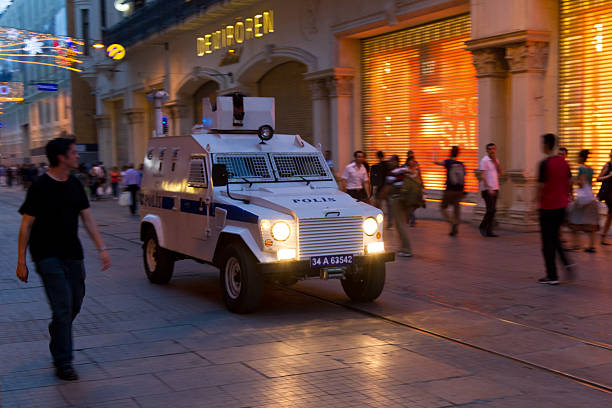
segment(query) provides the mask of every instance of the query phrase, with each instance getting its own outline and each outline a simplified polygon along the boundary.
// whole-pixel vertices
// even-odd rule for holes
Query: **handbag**
[[[118,202],[120,206],[130,206],[131,204],[131,193],[128,191],[123,191],[120,196]]]

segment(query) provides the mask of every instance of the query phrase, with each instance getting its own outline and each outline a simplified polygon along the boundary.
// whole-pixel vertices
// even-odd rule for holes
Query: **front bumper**
[[[309,260],[298,260],[294,261],[283,261],[268,263],[258,263],[258,271],[265,275],[276,275],[298,277],[309,277],[320,276],[321,268],[311,268]],[[379,254],[355,256],[353,265],[349,265],[347,269],[354,269],[356,265],[358,267],[366,266],[370,264],[391,262],[395,260],[395,252],[383,252]]]

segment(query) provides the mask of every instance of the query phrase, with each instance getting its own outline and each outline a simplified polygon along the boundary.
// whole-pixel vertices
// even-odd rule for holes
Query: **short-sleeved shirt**
[[[347,165],[341,177],[342,179],[346,180],[346,190],[356,190],[364,188],[364,183],[368,182],[368,174],[366,169],[364,165],[362,165],[358,168],[354,162]]]
[[[84,188],[75,176],[71,176],[65,181],[56,181],[47,174],[43,174],[29,189],[24,202],[18,211],[22,214],[26,214],[35,217],[30,235],[29,246],[32,259],[36,262],[46,258],[57,257],[64,259],[83,260],[83,249],[78,237],[78,218],[81,211],[90,207]]]
[[[487,155],[481,159],[479,169],[486,172],[485,175],[485,179],[480,181],[480,190],[482,191],[490,189],[495,190],[499,190],[499,177],[496,163]]]
[[[463,163],[454,159],[445,159],[444,162],[444,166],[447,170],[446,189],[448,191],[464,191],[465,185],[465,168]]]
[[[558,209],[567,208],[569,201],[571,171],[568,163],[562,156],[551,156],[540,162],[538,180],[542,184],[541,189],[539,209]]]

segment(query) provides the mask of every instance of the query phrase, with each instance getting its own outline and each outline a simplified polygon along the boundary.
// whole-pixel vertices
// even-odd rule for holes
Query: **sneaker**
[[[549,279],[548,277],[544,277],[539,279],[538,282],[542,284],[556,285],[560,282],[557,280]]]
[[[63,380],[70,381],[74,381],[79,379],[79,376],[71,365],[64,365],[66,366],[57,367],[55,371],[56,376],[61,379]]]
[[[595,253],[596,251],[594,247],[589,247],[585,249],[584,252],[591,253]]]
[[[452,231],[448,234],[451,236],[456,236],[458,233],[458,224],[453,224],[451,230]]]
[[[412,257],[412,254],[410,252],[400,251],[397,254],[398,256],[403,257]]]
[[[494,233],[486,233],[486,237],[498,237],[500,236]]]

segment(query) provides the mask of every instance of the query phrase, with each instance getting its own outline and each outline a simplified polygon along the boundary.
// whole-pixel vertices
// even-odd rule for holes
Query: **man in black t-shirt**
[[[465,167],[463,163],[457,160],[459,150],[459,146],[452,146],[450,154],[450,158],[443,161],[438,161],[434,159],[434,163],[445,167],[447,173],[446,184],[446,188],[443,194],[441,206],[441,211],[443,215],[451,225],[451,229],[450,236],[456,236],[458,232],[458,227],[460,220],[460,201],[465,195]],[[447,209],[451,205],[454,209],[454,215],[450,216]]]
[[[83,250],[78,237],[78,217],[80,216],[86,229],[99,251],[103,271],[110,267],[110,258],[107,252],[90,209],[88,200],[82,185],[70,172],[78,167],[78,156],[73,139],[57,138],[50,141],[46,147],[46,152],[51,168],[32,184],[19,211],[23,216],[19,234],[18,247],[18,263],[16,274],[21,281],[27,282],[29,272],[26,262],[26,248],[30,246],[30,254],[43,283],[48,300],[52,310],[52,321],[49,326],[50,340],[50,349],[58,377],[65,380],[77,380],[78,376],[72,367],[72,322],[80,310],[85,290],[85,271],[83,261]]]

